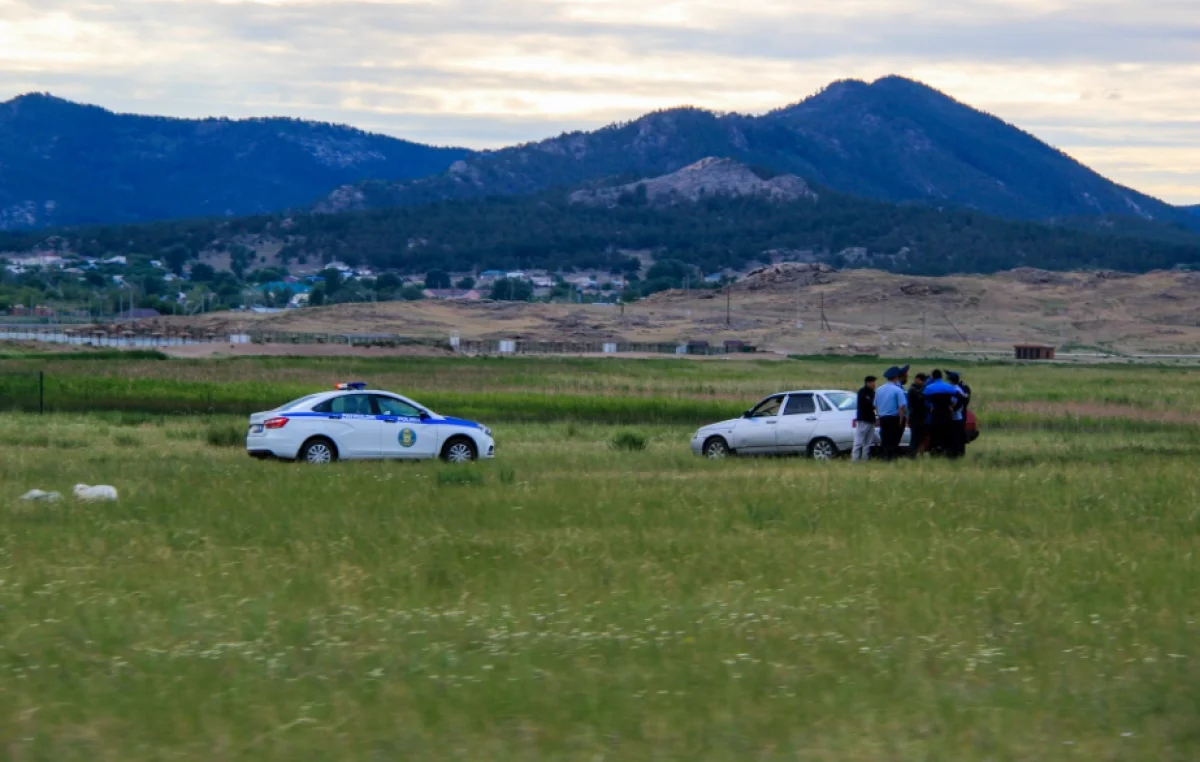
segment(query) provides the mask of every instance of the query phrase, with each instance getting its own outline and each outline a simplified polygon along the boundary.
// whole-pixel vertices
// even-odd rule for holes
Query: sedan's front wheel
[[[704,456],[710,459],[722,459],[728,456],[730,452],[727,442],[722,437],[713,437],[706,441],[702,450]]]
[[[834,442],[826,438],[818,438],[811,443],[809,447],[809,454],[812,459],[820,461],[829,461],[835,459],[838,454],[838,450]]]

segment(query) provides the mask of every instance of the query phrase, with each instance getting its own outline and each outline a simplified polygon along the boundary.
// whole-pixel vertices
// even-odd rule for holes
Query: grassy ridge
[[[97,360],[53,356],[0,363],[0,409],[38,409],[37,370],[46,373],[45,406],[50,411],[120,411],[156,414],[245,414],[276,407],[287,400],[332,387],[335,381],[364,379],[374,386],[406,393],[442,413],[496,423],[560,421],[697,425],[738,415],[768,393],[795,388],[857,388],[862,377],[896,361],[866,360],[738,361],[716,362],[557,358],[503,358],[461,359],[421,358],[248,358],[214,361],[165,361],[129,356]],[[976,393],[975,407],[986,428],[1140,432],[1166,427],[1190,429],[1200,420],[1200,398],[1194,392],[1198,371],[1148,367],[1077,368],[955,364],[965,372]]]
[[[305,384],[265,384],[254,382],[210,383],[163,379],[51,376],[46,379],[44,404],[47,412],[81,412],[114,411],[175,415],[198,414],[242,414],[271,409],[287,401],[321,389]],[[695,423],[737,416],[743,409],[735,403],[684,399],[660,399],[645,397],[594,396],[507,392],[429,392],[422,394],[418,400],[440,413],[485,421],[522,422],[580,421],[637,424]],[[30,411],[38,408],[36,379],[16,375],[0,376],[0,407]]]

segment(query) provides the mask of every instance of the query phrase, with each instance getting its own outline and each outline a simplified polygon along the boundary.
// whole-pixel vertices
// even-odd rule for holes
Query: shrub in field
[[[622,451],[639,452],[646,449],[648,442],[647,438],[634,432],[622,432],[612,439],[609,445],[615,450]]]
[[[473,469],[464,469],[460,468],[456,469],[439,471],[438,476],[438,482],[439,486],[480,486],[484,484],[484,477],[481,472]]]
[[[93,414],[113,425],[135,427],[146,425],[161,426],[164,422],[163,416],[137,411],[103,411]]]
[[[216,447],[239,447],[245,444],[246,435],[245,428],[241,425],[230,423],[223,424],[210,424],[206,433],[206,440],[209,445]]]
[[[769,526],[782,523],[783,519],[783,513],[781,508],[777,505],[767,505],[749,504],[746,507],[748,517],[753,527],[758,530],[763,530]]]
[[[117,446],[130,448],[139,447],[142,443],[141,439],[133,434],[125,433],[118,433],[112,439]]]

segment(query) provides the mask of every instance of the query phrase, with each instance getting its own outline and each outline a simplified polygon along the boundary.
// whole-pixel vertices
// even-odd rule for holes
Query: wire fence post
[[[39,370],[39,415],[44,414],[44,376],[45,378],[44,370]]]

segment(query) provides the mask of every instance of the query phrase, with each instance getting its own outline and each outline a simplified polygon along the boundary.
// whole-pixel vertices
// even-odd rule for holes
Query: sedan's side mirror
[[[424,411],[420,411],[420,412],[419,416],[421,420],[427,420],[430,418],[430,414],[428,412]]]
[[[747,410],[743,413],[742,417],[746,419],[748,419],[752,417],[752,411]]]

